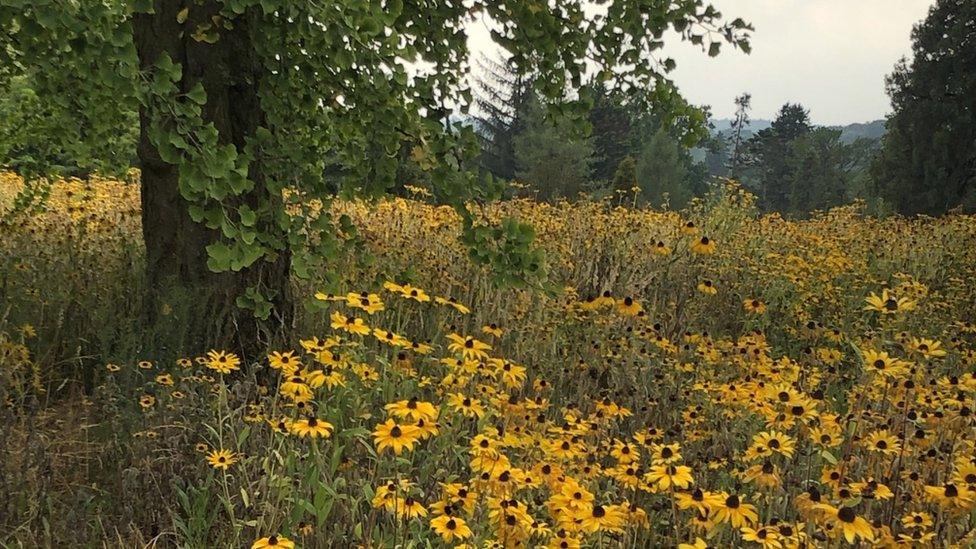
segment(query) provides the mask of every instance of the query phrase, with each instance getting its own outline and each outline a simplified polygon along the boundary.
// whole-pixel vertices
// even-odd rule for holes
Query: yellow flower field
[[[295,283],[304,304],[294,341],[278,341],[260,357],[244,357],[238,349],[186,349],[162,327],[154,334],[134,332],[142,284],[138,186],[96,179],[56,182],[43,212],[0,227],[0,422],[0,544],[119,547],[765,547],[972,547],[976,534],[976,217],[870,219],[855,205],[797,221],[756,214],[751,196],[730,182],[682,212],[659,212],[596,200],[547,204],[518,199],[484,207],[488,221],[512,215],[533,225],[557,290],[493,288],[487,273],[467,260],[454,210],[430,205],[422,196],[332,205],[350,216],[364,239],[364,248],[346,252],[337,288],[322,279]],[[21,181],[0,173],[0,204],[9,204]],[[183,306],[175,297],[161,315],[178,324]]]

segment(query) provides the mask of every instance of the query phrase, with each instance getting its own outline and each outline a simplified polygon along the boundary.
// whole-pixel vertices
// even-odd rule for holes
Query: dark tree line
[[[785,104],[769,127],[753,133],[750,127],[750,94],[736,97],[736,115],[729,128],[699,141],[691,152],[655,113],[638,111],[622,96],[599,87],[586,121],[591,132],[582,138],[567,121],[549,118],[534,98],[531,76],[514,73],[502,61],[489,61],[478,86],[480,116],[477,121],[484,149],[478,166],[501,179],[517,179],[533,187],[537,198],[571,197],[582,191],[597,193],[638,189],[639,197],[649,204],[679,206],[706,190],[713,175],[737,179],[758,196],[761,209],[799,216],[862,199],[879,213],[938,214],[951,210],[976,211],[976,3],[966,0],[939,0],[912,33],[913,59],[902,59],[886,81],[893,108],[883,138],[845,138],[841,129],[813,126],[809,111],[799,104]]]

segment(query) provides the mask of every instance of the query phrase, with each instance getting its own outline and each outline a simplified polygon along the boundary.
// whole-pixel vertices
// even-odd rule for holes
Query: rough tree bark
[[[151,323],[157,318],[164,301],[179,296],[183,301],[183,351],[200,352],[211,346],[234,348],[246,353],[256,352],[286,326],[292,314],[292,302],[289,284],[290,255],[285,252],[272,261],[260,260],[250,268],[237,272],[213,273],[207,267],[207,245],[217,240],[219,233],[194,222],[188,214],[188,205],[178,190],[179,169],[161,158],[148,136],[149,113],[143,108],[140,114],[141,131],[137,150],[142,170],[141,185],[142,220],[149,291],[147,312]],[[134,38],[141,68],[150,68],[164,51],[183,68],[180,90],[187,92],[199,81],[207,92],[207,101],[203,108],[203,121],[214,123],[222,143],[232,143],[241,151],[247,139],[265,120],[258,94],[261,68],[250,39],[250,21],[257,13],[245,14],[235,19],[232,30],[221,29],[219,40],[211,45],[191,38],[195,26],[209,21],[220,9],[215,1],[156,0],[154,14],[139,14],[134,21]],[[274,297],[275,313],[268,322],[259,322],[251,312],[237,307],[234,300],[248,287],[257,283],[277,291]],[[259,199],[267,197],[260,165],[256,162],[249,168],[249,177],[256,182],[253,192],[239,198],[239,203],[256,206]],[[185,7],[189,8],[187,20],[180,24],[178,15]]]

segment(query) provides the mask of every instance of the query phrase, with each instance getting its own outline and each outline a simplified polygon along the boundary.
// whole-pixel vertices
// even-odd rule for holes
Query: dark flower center
[[[846,523],[853,523],[856,518],[856,513],[852,508],[848,507],[842,507],[838,512],[838,518],[842,521]]]

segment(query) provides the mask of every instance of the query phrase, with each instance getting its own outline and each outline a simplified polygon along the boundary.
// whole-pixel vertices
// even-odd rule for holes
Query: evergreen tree
[[[786,104],[781,109],[770,127],[760,131],[747,141],[747,158],[749,182],[758,192],[761,206],[768,211],[786,211],[790,210],[789,183],[792,170],[788,163],[794,141],[811,130],[808,110],[797,104]]]
[[[902,59],[886,82],[894,113],[888,121],[882,149],[871,171],[879,194],[899,211],[906,214],[939,214],[959,205],[969,211],[976,211],[976,69],[976,3],[971,0],[939,0],[931,7],[926,19],[912,31],[913,61]]]
[[[592,177],[597,181],[609,182],[613,179],[621,162],[633,152],[631,144],[631,113],[620,94],[611,92],[603,84],[596,87],[594,105],[587,116],[592,128],[592,135],[595,158]]]
[[[664,127],[659,127],[645,142],[636,159],[636,172],[638,184],[641,189],[640,196],[642,201],[658,206],[667,205],[672,208],[680,208],[687,204],[690,199],[704,192],[708,175],[705,166],[694,163],[688,150],[671,134]]]
[[[567,118],[549,116],[538,100],[532,99],[527,104],[524,130],[514,138],[514,152],[517,178],[534,189],[539,199],[546,200],[561,197],[573,198],[583,190],[591,177],[594,152],[591,138],[581,137],[572,125],[573,121]]]
[[[856,173],[858,158],[855,146],[848,146],[840,141],[841,131],[827,128],[817,128],[803,134],[792,142],[785,164],[787,169],[783,186],[786,190],[787,211],[796,214],[802,214],[815,210],[825,210],[848,202]]]
[[[475,80],[475,105],[479,114],[474,117],[477,131],[481,142],[481,151],[478,164],[484,170],[501,179],[510,180],[516,177],[516,165],[514,145],[514,138],[525,129],[525,113],[532,90],[531,78],[523,73],[509,61],[482,56],[478,61],[479,75]]]

